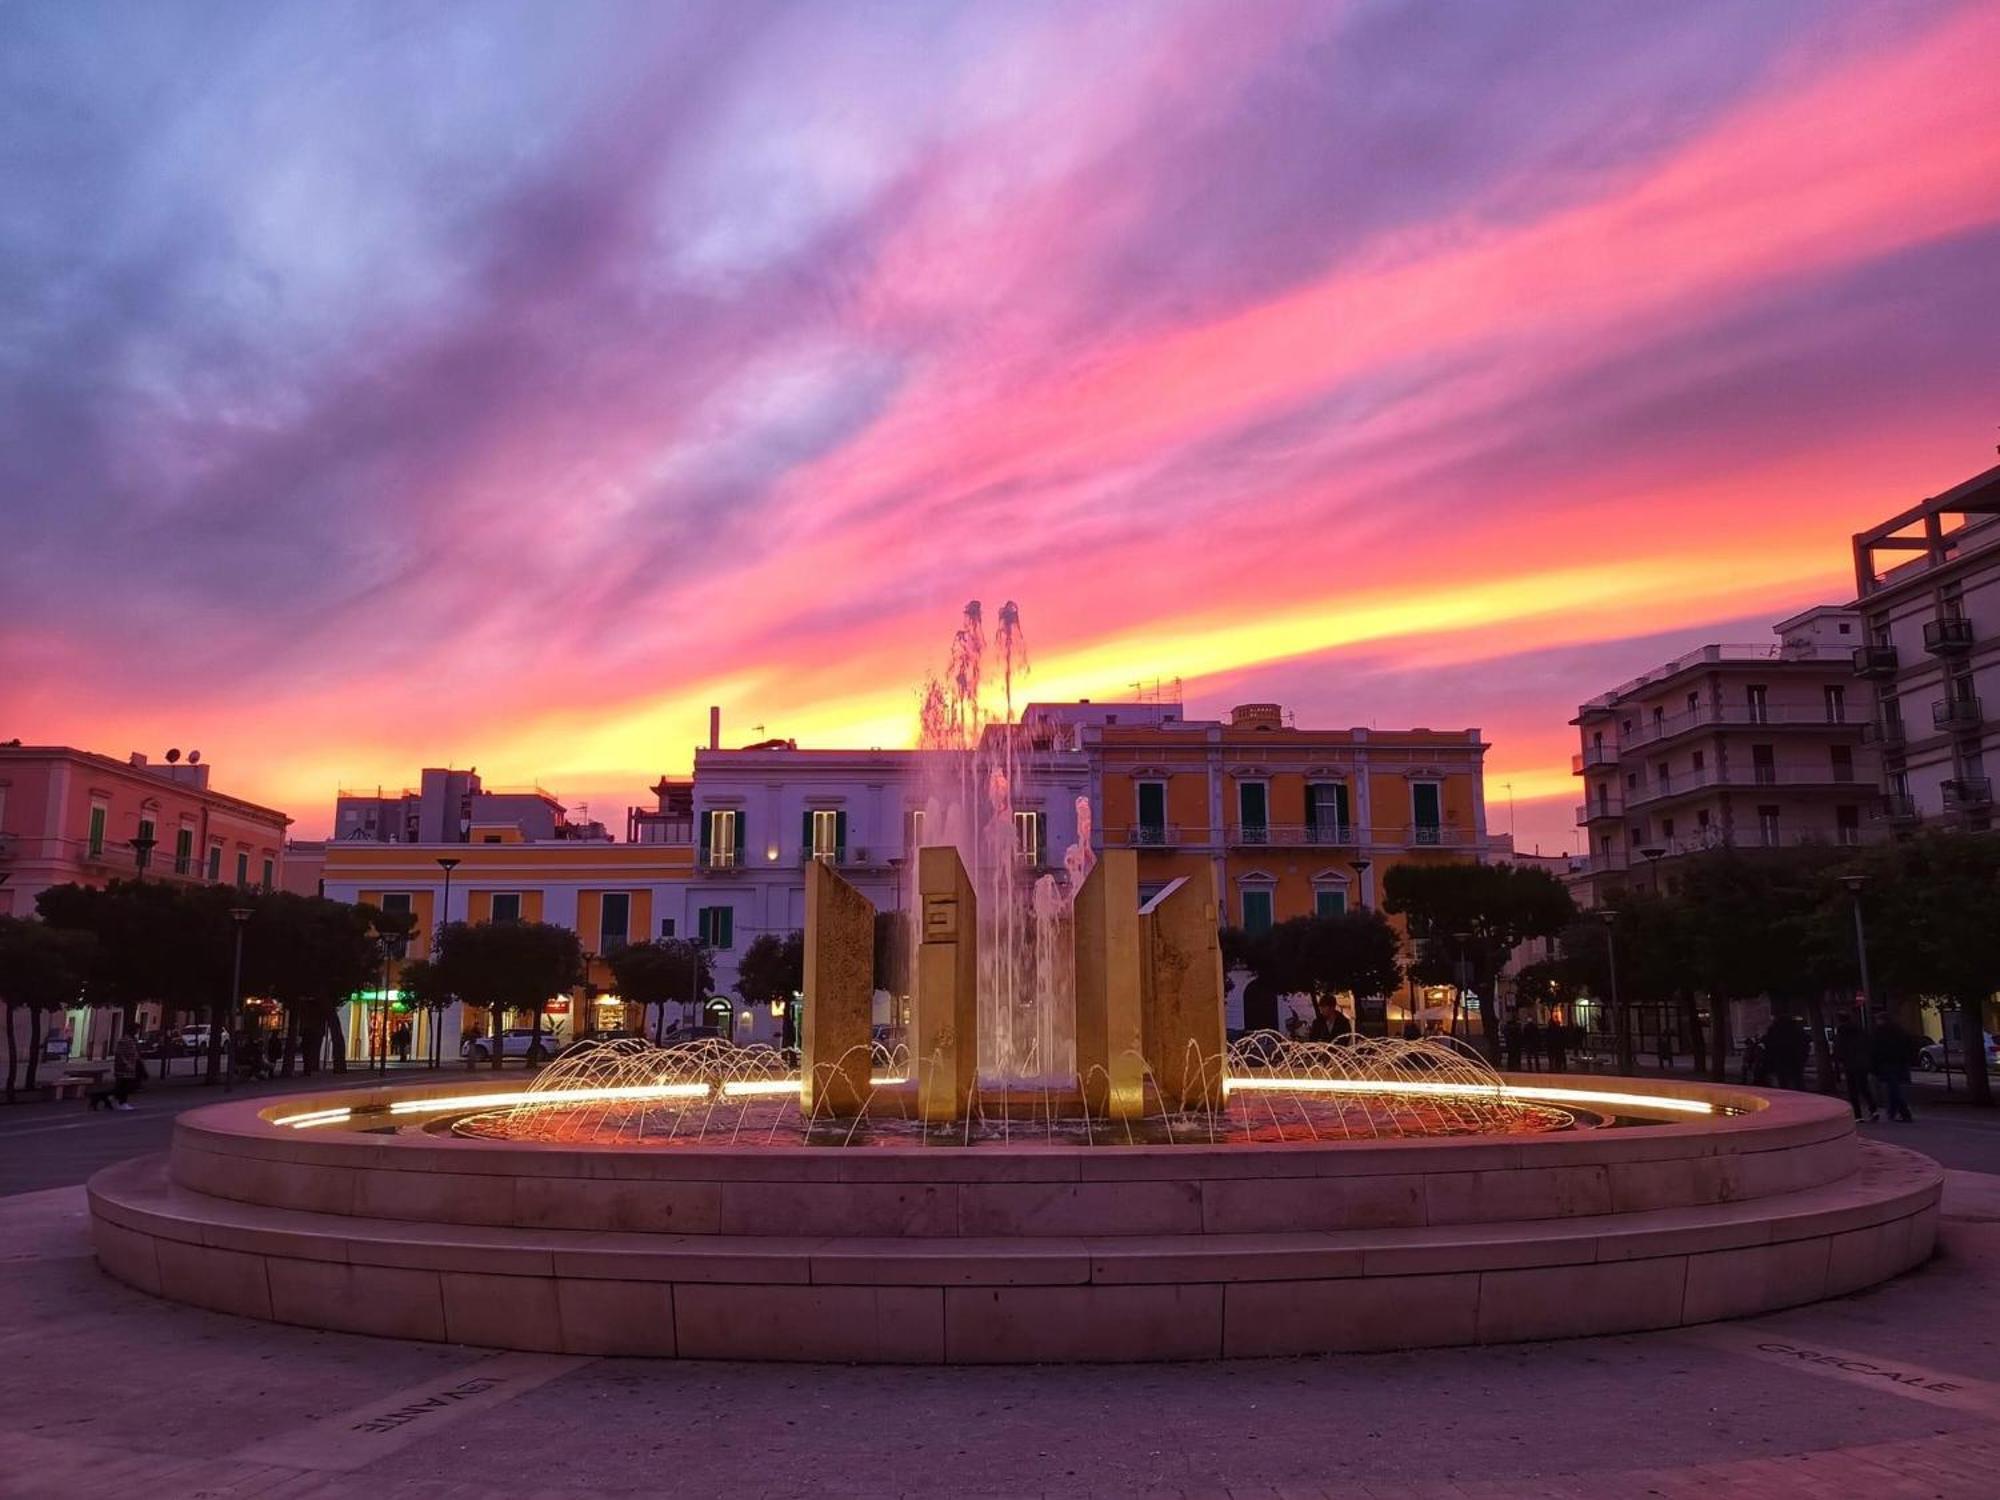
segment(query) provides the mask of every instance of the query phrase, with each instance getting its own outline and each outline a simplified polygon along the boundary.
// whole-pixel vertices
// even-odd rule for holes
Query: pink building
[[[98,885],[135,876],[181,882],[224,882],[249,887],[278,887],[282,879],[287,815],[210,789],[209,766],[179,759],[156,764],[137,752],[124,761],[68,747],[15,744],[0,744],[0,914],[34,916],[36,896],[47,887],[68,883]],[[77,1055],[103,1050],[114,1037],[110,1023],[81,1008],[55,1020],[53,1028]]]

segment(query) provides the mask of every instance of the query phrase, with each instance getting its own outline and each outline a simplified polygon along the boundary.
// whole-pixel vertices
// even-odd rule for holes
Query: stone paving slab
[[[912,1370],[582,1360],[498,1405],[441,1415],[430,1431],[353,1471],[253,1462],[303,1433],[327,1434],[493,1357],[460,1347],[415,1345],[258,1324],[160,1302],[105,1279],[87,1255],[80,1193],[72,1189],[0,1200],[0,1498],[130,1493],[144,1500],[445,1500],[729,1495],[730,1500],[914,1496],[975,1500],[1173,1495],[1192,1499],[1452,1496],[1467,1500],[1636,1496],[1708,1500],[1786,1495],[1991,1496],[2000,1467],[2000,1424],[1982,1415],[1664,1335],[1377,1356],[1127,1368]],[[1879,1291],[1725,1327],[2000,1385],[2000,1226],[1985,1214],[1996,1180],[1951,1176],[1939,1259]]]

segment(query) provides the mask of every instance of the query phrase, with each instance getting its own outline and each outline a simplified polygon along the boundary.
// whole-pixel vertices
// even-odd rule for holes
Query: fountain
[[[945,673],[923,696],[924,835],[910,874],[910,1027],[894,1046],[872,1039],[875,908],[829,864],[806,865],[805,994],[797,1065],[770,1048],[621,1042],[575,1049],[532,1079],[373,1084],[309,1097],[225,1102],[181,1114],[170,1154],[106,1168],[88,1190],[97,1257],[112,1276],[175,1301],[319,1328],[570,1353],[799,1360],[948,1362],[1200,1358],[1416,1347],[1662,1328],[1767,1310],[1870,1286],[1926,1258],[1935,1234],[1941,1173],[1927,1158],[1858,1139],[1843,1105],[1818,1096],[1672,1081],[1501,1074],[1456,1042],[1361,1038],[1303,1044],[1266,1032],[1225,1042],[1215,889],[1179,878],[1142,903],[1134,850],[1091,850],[1087,805],[1060,875],[1017,857],[1014,809],[1036,751],[1012,716],[1014,678],[1026,666],[1018,611],[1009,603],[996,631],[1002,711],[981,708],[986,641],[979,606],[968,606]]]

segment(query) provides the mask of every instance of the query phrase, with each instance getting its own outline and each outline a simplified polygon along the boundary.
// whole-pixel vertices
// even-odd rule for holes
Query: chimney
[[[133,768],[146,768],[148,764],[148,755],[142,752],[134,751],[129,753],[128,762]]]
[[[709,733],[708,748],[712,750],[720,749],[721,711],[720,706],[712,705],[709,709]]]

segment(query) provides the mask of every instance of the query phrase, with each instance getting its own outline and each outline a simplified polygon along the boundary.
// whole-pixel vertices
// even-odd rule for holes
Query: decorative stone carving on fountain
[[[804,999],[800,1038],[800,1111],[810,1119],[815,1113],[845,1118],[863,1113],[870,1093],[875,909],[871,901],[824,862],[815,859],[807,867],[804,940]]]
[[[1139,909],[1141,963],[1139,967],[1145,1056],[1166,1109],[1218,1109],[1223,1101],[1223,1074],[1226,1043],[1223,1009],[1223,974],[1213,872],[1201,877],[1179,877]]]
[[[966,1117],[977,1077],[977,901],[958,850],[948,846],[924,846],[917,851],[920,915],[909,1053],[917,1077],[918,1116],[928,1123],[942,1123]]]
[[[1077,890],[1073,906],[1077,1068],[1086,1107],[1092,1115],[1120,1119],[1140,1118],[1145,1112],[1146,1057],[1142,1006],[1141,953],[1137,855],[1134,850],[1105,850]]]

